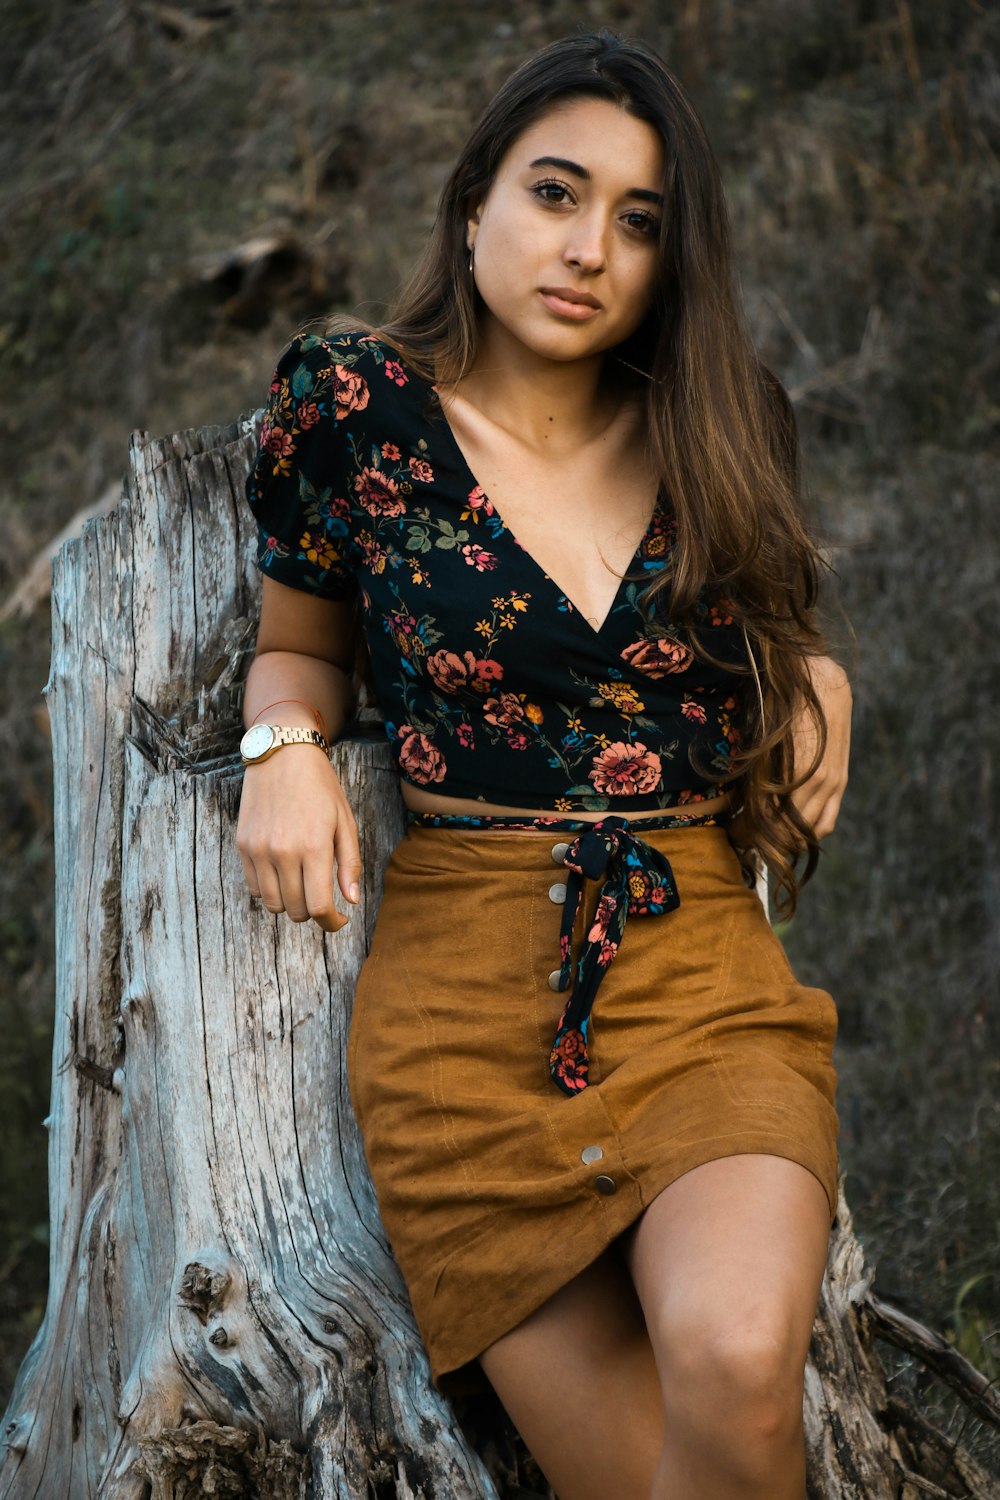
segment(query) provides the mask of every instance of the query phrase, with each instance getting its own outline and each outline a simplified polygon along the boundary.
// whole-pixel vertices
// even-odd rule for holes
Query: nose
[[[602,218],[595,215],[575,217],[564,249],[563,258],[565,264],[581,271],[592,274],[604,269],[606,258],[606,227]]]

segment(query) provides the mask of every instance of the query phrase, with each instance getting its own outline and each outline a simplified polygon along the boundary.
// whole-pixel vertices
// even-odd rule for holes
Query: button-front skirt
[[[588,1265],[677,1177],[707,1160],[745,1152],[776,1153],[813,1171],[828,1194],[832,1224],[837,1206],[836,1007],[828,992],[798,983],[721,826],[648,827],[636,819],[631,831],[668,859],[681,904],[656,916],[629,916],[589,1017],[587,1085],[570,1095],[552,1082],[553,1042],[568,999],[559,989],[567,835],[550,831],[409,826],[390,858],[371,949],[356,988],[348,1051],[349,1084],[385,1227],[408,1288],[436,1384],[448,1394],[482,1383],[475,1357]],[[585,879],[573,929],[574,955],[600,928],[601,879]]]

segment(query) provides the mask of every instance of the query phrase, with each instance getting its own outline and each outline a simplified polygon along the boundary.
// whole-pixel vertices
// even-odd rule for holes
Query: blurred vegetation
[[[0,597],[9,593],[48,538],[122,474],[131,429],[165,431],[223,421],[260,404],[278,349],[300,320],[340,306],[376,316],[423,242],[450,159],[485,96],[529,50],[578,27],[618,26],[658,45],[698,103],[719,157],[732,205],[743,292],[759,348],[796,399],[811,507],[831,563],[827,613],[852,669],[856,707],[852,778],[843,814],[786,940],[801,977],[830,989],[840,1004],[841,1148],[849,1199],[882,1293],[941,1329],[989,1375],[1000,1375],[1000,1016],[997,1004],[997,541],[996,457],[1000,443],[1000,11],[981,0],[608,0],[485,0],[458,8],[437,0],[296,7],[279,0],[197,6],[54,0],[42,8],[0,0],[8,63],[0,103],[0,421],[9,458],[0,477]],[[0,1386],[5,1393],[45,1305],[45,1136],[53,1004],[51,767],[41,691],[48,669],[46,608],[0,627],[5,696],[0,712],[0,1018],[7,1044],[0,1059]],[[900,1357],[891,1369],[957,1436],[962,1420],[943,1389]],[[974,1428],[964,1434],[1000,1472],[997,1442]],[[235,252],[256,236],[271,243],[267,254]]]

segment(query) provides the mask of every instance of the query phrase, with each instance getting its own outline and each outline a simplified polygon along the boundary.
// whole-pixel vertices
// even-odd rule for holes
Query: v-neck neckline
[[[470,482],[472,491],[478,491],[482,497],[484,508],[532,567],[551,585],[568,605],[571,613],[578,618],[596,640],[601,640],[619,605],[624,588],[629,581],[637,581],[630,577],[659,513],[665,495],[662,480],[658,486],[652,512],[643,534],[620,580],[613,599],[601,624],[596,627],[551,574],[546,571],[530,551],[519,540],[477,478],[455,434],[441,400],[436,384],[428,382],[429,388],[436,402],[445,433],[459,467]]]

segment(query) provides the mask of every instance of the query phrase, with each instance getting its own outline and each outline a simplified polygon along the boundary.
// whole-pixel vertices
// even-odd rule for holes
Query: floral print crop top
[[[300,334],[281,357],[269,391],[257,456],[245,488],[259,528],[258,568],[282,584],[337,601],[360,597],[378,704],[403,779],[442,795],[559,812],[649,810],[698,801],[718,793],[740,740],[739,707],[743,675],[696,658],[686,634],[655,629],[639,598],[644,586],[668,562],[677,526],[663,492],[604,624],[596,630],[519,543],[471,472],[444,415],[434,387],[375,335],[352,333],[328,338]],[[714,657],[737,668],[746,661],[743,633],[720,601],[700,601],[695,627]]]

